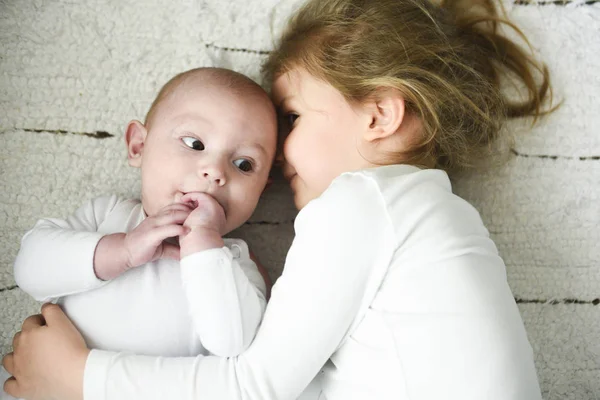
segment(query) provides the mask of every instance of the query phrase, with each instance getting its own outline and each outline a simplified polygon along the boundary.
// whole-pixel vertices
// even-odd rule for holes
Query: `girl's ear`
[[[381,97],[368,103],[367,108],[371,119],[370,124],[365,132],[364,139],[369,142],[372,142],[392,136],[399,130],[404,119],[405,111],[405,104],[404,100],[399,93],[390,90],[385,92]]]
[[[126,130],[125,139],[128,151],[128,157],[129,165],[135,167],[139,168],[141,165],[144,142],[147,135],[147,131],[144,125],[140,122],[136,120],[132,120],[128,125]]]

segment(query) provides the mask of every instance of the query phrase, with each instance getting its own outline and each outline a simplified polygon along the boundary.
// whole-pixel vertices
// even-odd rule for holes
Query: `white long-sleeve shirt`
[[[337,178],[323,194],[302,209],[295,222],[296,235],[286,260],[283,274],[274,286],[261,327],[249,348],[237,357],[156,358],[93,350],[87,360],[84,379],[84,400],[223,399],[295,399],[316,375],[327,399],[466,400],[541,400],[532,353],[520,315],[506,280],[505,267],[477,211],[465,201],[452,194],[449,179],[442,171],[395,165],[344,174]]]
[[[117,351],[129,351],[137,354],[171,356],[193,356],[208,353],[223,356],[234,356],[243,351],[252,341],[262,318],[266,305],[264,280],[249,255],[247,245],[240,239],[225,239],[225,247],[192,254],[180,260],[161,259],[129,270],[114,280],[102,282],[94,273],[93,262],[96,245],[102,236],[118,232],[127,232],[138,226],[146,216],[139,200],[123,200],[113,196],[97,198],[88,202],[66,219],[42,219],[23,237],[20,250],[15,262],[15,280],[22,289],[39,301],[58,301],[81,332],[90,348]]]

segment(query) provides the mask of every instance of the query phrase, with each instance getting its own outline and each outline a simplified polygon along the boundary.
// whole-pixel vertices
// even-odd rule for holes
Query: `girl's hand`
[[[194,192],[184,195],[180,200],[192,209],[183,224],[186,229],[184,233],[180,236],[181,258],[193,253],[212,248],[217,248],[225,246],[221,236],[225,228],[226,220],[225,213],[221,205],[211,196],[205,193]]]
[[[185,229],[182,224],[191,212],[191,208],[184,204],[177,203],[166,206],[155,215],[147,218],[138,226],[130,232],[108,235],[102,238],[98,244],[94,258],[94,269],[97,277],[104,280],[108,280],[116,278],[127,270],[161,258],[167,258],[180,259],[180,248],[176,245],[164,241],[171,237],[177,237],[183,234]]]
[[[2,364],[13,377],[8,379],[4,385],[5,392],[17,398],[25,398],[29,400],[83,400],[83,378],[85,365],[89,351],[82,336],[58,306],[53,304],[43,304],[42,309],[42,314],[28,317],[22,325],[22,331],[14,335],[13,342],[13,352],[6,355],[3,360]]]

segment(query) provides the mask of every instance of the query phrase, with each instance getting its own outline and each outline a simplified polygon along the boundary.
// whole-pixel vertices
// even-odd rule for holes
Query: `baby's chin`
[[[226,215],[226,222],[224,232],[222,235],[223,236],[227,235],[241,227],[249,221],[256,208],[255,206],[248,215],[236,215],[232,210],[232,214]]]
[[[237,220],[237,221],[230,219],[229,216],[226,216],[226,221],[224,229],[220,235],[225,236],[229,234],[244,225],[247,220],[249,219],[246,219],[242,221]],[[235,218],[235,216],[232,217]]]

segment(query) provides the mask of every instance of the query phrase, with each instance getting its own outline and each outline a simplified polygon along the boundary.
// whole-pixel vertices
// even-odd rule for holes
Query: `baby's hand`
[[[212,248],[222,247],[224,244],[221,235],[225,228],[226,219],[224,210],[218,202],[211,196],[207,194],[198,192],[185,194],[180,200],[193,209],[183,224],[186,230],[180,237],[181,254],[181,258],[193,253]]]
[[[198,228],[204,228],[216,231],[220,233],[224,228],[226,219],[224,211],[220,204],[211,196],[205,193],[197,192],[193,192],[185,195],[181,198],[181,202],[190,207],[192,210],[183,225],[191,230]]]
[[[163,208],[155,215],[147,218],[133,230],[125,234],[120,233],[104,236],[98,243],[94,257],[94,270],[98,278],[108,280],[116,278],[127,270],[161,258],[168,258],[179,259],[180,250],[177,245],[165,242],[167,238],[182,236],[186,228],[182,225],[192,210],[189,206],[182,204],[172,204]]]
[[[179,259],[179,248],[174,244],[164,242],[166,239],[179,236],[183,234],[185,230],[183,226],[184,221],[188,218],[192,209],[187,205],[178,203],[169,205],[160,210],[156,215],[147,218],[139,225],[134,229],[126,234],[124,241],[124,245],[128,256],[128,268],[136,267],[161,258],[168,258]]]

